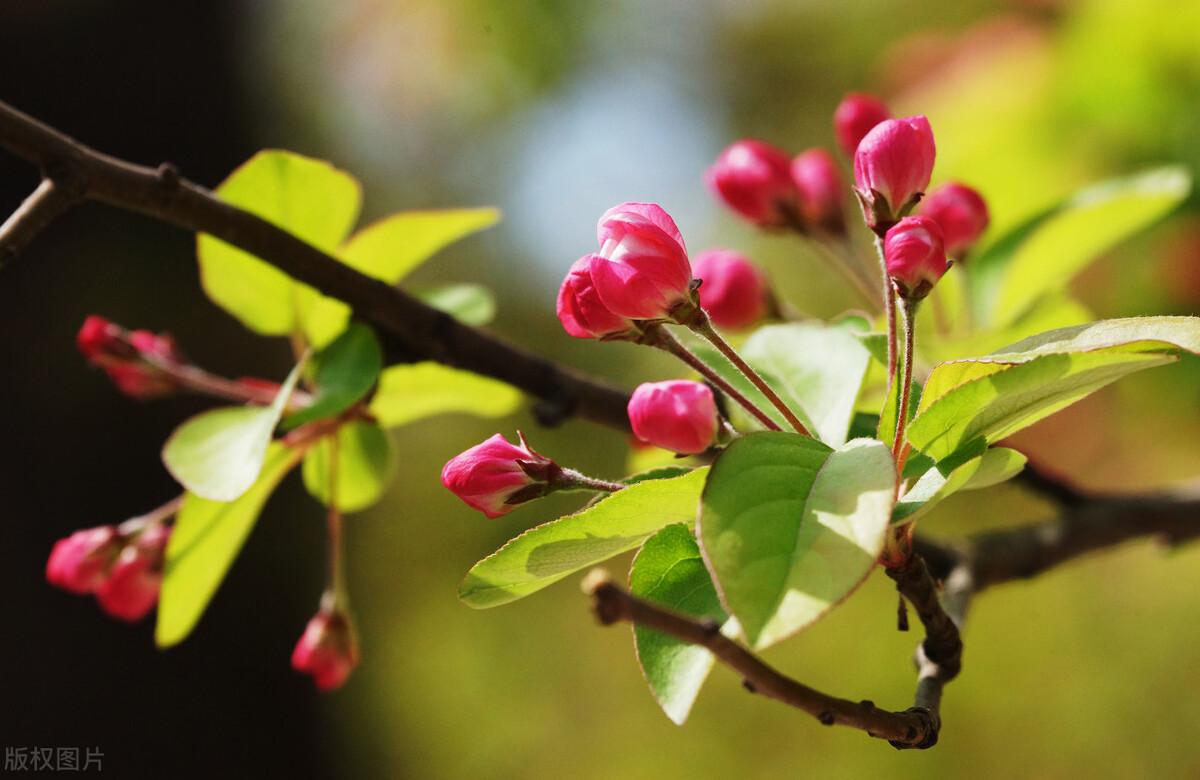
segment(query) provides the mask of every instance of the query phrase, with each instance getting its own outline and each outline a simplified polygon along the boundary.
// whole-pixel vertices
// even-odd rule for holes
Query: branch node
[[[831,712],[826,710],[819,713],[817,717],[818,721],[823,725],[828,726],[833,726],[836,722],[836,716]]]
[[[907,732],[905,740],[889,740],[889,744],[899,750],[913,749],[920,750],[928,749],[937,744],[940,728],[939,718],[928,708],[920,706],[916,706],[906,710],[903,714],[912,716],[919,721],[920,726],[911,726]]]

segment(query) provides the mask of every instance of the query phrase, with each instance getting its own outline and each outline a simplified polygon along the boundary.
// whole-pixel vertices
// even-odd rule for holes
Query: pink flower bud
[[[500,433],[456,456],[446,463],[441,474],[442,484],[472,508],[482,511],[489,518],[499,517],[511,511],[516,505],[543,496],[559,470],[554,462],[532,450],[522,435],[520,446],[510,444]]]
[[[634,323],[629,319],[613,313],[603,303],[592,281],[590,263],[594,255],[587,255],[575,262],[560,287],[557,302],[557,315],[567,333],[577,338],[605,339],[631,332],[635,329]]]
[[[158,600],[161,584],[166,545],[170,534],[170,529],[162,524],[155,523],[146,527],[136,539],[122,550],[107,579],[100,584],[96,591],[96,596],[101,608],[110,615],[129,622],[140,620],[153,609]]]
[[[635,390],[628,404],[628,414],[634,433],[639,439],[681,454],[696,454],[708,449],[716,437],[718,422],[717,411],[712,392],[707,386],[694,381],[673,380],[654,383],[644,383]]]
[[[989,224],[989,215],[986,203],[978,191],[954,181],[940,186],[928,195],[921,203],[920,213],[935,220],[943,230],[946,254],[959,260],[977,241]]]
[[[711,190],[732,210],[759,227],[782,227],[793,223],[797,209],[797,192],[791,177],[789,157],[781,150],[762,141],[747,139],[735,143],[725,149],[706,173],[706,181]]]
[[[922,115],[907,118],[886,120],[875,127],[860,142],[854,158],[854,170],[858,193],[863,202],[868,224],[872,227],[898,219],[927,188],[931,177],[935,156],[935,142],[928,120]]]
[[[90,361],[94,361],[118,348],[121,343],[122,328],[97,315],[90,315],[85,320],[77,335],[77,346],[81,353]]]
[[[684,242],[673,220],[662,208],[654,204],[624,203],[607,211],[599,221],[598,234],[601,245],[599,254],[589,256],[588,267],[595,290],[606,308],[617,316],[642,320],[668,319],[672,309],[689,299],[692,274]]]
[[[794,158],[791,164],[791,174],[798,191],[800,213],[806,225],[813,226],[829,233],[839,234],[844,232],[843,202],[845,194],[844,185],[836,161],[823,149],[816,148],[807,150]]]
[[[77,531],[55,544],[47,562],[46,571],[47,580],[53,585],[80,594],[93,592],[104,580],[121,550],[122,542],[115,526],[108,525]]]
[[[335,608],[322,607],[308,623],[304,632],[294,649],[291,660],[292,668],[298,672],[311,675],[318,689],[326,691],[341,687],[359,662],[359,654],[356,636],[348,616]]]
[[[759,268],[742,255],[731,250],[711,249],[698,255],[694,263],[694,275],[703,282],[699,289],[700,303],[712,321],[721,328],[740,329],[753,325],[764,316],[767,306],[768,285],[765,275]]]
[[[834,124],[835,134],[839,145],[847,157],[853,158],[860,142],[875,126],[891,117],[890,111],[884,103],[872,95],[861,93],[851,93],[845,96],[834,112]]]
[[[905,217],[887,231],[884,240],[884,253],[888,273],[904,297],[911,299],[924,298],[949,267],[943,246],[942,231],[938,223],[926,216]]]

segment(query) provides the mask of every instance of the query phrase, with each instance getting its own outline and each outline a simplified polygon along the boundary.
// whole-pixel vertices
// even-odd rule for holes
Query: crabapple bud
[[[121,550],[123,543],[115,526],[106,525],[77,531],[55,543],[46,565],[46,578],[52,585],[80,594],[91,593],[104,581]]]
[[[642,384],[634,391],[628,405],[628,415],[635,435],[641,440],[681,454],[695,454],[707,450],[716,437],[718,426],[717,410],[712,392],[706,385],[693,381],[672,380]]]
[[[923,115],[900,119],[889,119],[875,126],[860,142],[854,157],[854,172],[858,195],[863,205],[864,215],[870,228],[881,231],[907,213],[927,188],[932,174],[936,150],[933,134],[928,121]]]
[[[302,636],[295,647],[291,659],[292,669],[312,676],[315,684],[319,690],[326,691],[341,687],[359,662],[359,653],[356,635],[348,615],[336,607],[323,605],[314,617],[310,619]]]
[[[598,293],[592,280],[590,265],[593,255],[587,255],[575,261],[559,289],[556,308],[558,318],[568,334],[577,338],[609,339],[636,332],[636,327],[631,320],[614,313],[605,306]]]
[[[890,111],[884,103],[872,95],[861,93],[851,93],[846,95],[836,108],[833,118],[836,140],[847,157],[853,158],[856,150],[863,137],[878,124],[892,117]]]
[[[693,274],[703,282],[698,291],[701,305],[716,326],[733,329],[742,329],[753,325],[763,317],[767,309],[768,284],[764,273],[744,256],[732,250],[710,249],[697,256],[693,265]]]
[[[945,250],[948,256],[959,259],[977,242],[989,223],[989,215],[986,203],[980,194],[972,188],[957,182],[950,182],[940,186],[930,193],[921,203],[920,214],[931,218],[937,222],[943,231]]]
[[[511,511],[516,505],[545,495],[560,469],[554,462],[532,450],[520,433],[520,446],[511,444],[499,433],[460,454],[446,462],[441,474],[442,484],[472,508],[482,511],[489,518],[499,517]]]
[[[902,219],[886,232],[883,243],[885,259],[888,273],[903,297],[912,300],[924,298],[949,267],[944,250],[942,231],[938,223],[926,216],[913,216]]]
[[[589,255],[588,266],[592,283],[603,305],[616,316],[639,320],[661,320],[670,318],[672,310],[690,300],[692,275],[685,244],[672,218],[657,204],[625,203],[608,210],[598,223],[599,254]]]
[[[706,181],[715,194],[732,210],[753,224],[766,228],[787,226],[794,221],[797,210],[797,191],[791,176],[788,156],[781,150],[765,142],[747,139],[736,142],[724,150],[706,173]]]
[[[121,551],[108,576],[96,589],[96,596],[101,608],[110,615],[129,622],[140,620],[153,609],[158,600],[161,587],[165,550],[171,531],[168,527],[159,523],[152,523]]]
[[[842,234],[845,229],[843,210],[844,188],[841,174],[836,163],[830,154],[823,149],[815,148],[807,150],[794,158],[791,164],[791,174],[798,191],[800,215],[807,226],[815,227],[832,234]]]

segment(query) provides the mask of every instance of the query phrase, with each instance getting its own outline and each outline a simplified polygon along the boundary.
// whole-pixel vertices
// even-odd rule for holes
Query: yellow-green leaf
[[[338,509],[345,512],[361,511],[379,500],[391,479],[394,463],[394,454],[391,442],[386,432],[377,425],[362,421],[355,421],[342,426],[337,433],[337,488],[336,492]],[[305,456],[302,469],[303,481],[309,493],[323,504],[328,506],[332,447],[328,436],[313,446]]]
[[[397,427],[426,417],[453,412],[471,414],[484,417],[499,417],[511,413],[520,405],[521,393],[506,383],[432,362],[422,362],[413,364],[392,366],[382,371],[376,393],[369,407],[370,411],[384,427]]]

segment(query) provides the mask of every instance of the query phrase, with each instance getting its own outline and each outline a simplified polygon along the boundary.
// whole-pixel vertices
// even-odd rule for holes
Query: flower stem
[[[339,458],[338,435],[336,430],[328,437],[329,457],[329,467],[328,471],[329,483],[327,493],[328,565],[329,590],[333,593],[334,605],[344,611],[348,604],[348,592],[345,581],[343,543],[343,519],[338,504],[338,474]]]
[[[780,426],[765,412],[734,387],[672,335],[662,325],[656,325],[651,344],[677,357],[710,382],[759,421],[769,430],[780,430]]]
[[[894,288],[887,270],[882,237],[876,236],[875,245],[881,269],[883,282],[885,324],[887,335],[888,363],[887,370],[888,381],[884,399],[890,399],[893,387],[897,379],[897,328],[895,298]],[[882,438],[883,432],[881,428],[876,434]]]
[[[588,490],[613,493],[623,489],[627,486],[620,483],[608,481],[590,477],[572,469],[564,468],[558,478],[559,482],[558,490]]]
[[[903,375],[899,393],[895,436],[893,444],[893,456],[897,464],[898,473],[902,473],[906,451],[905,431],[911,394],[912,377],[914,357],[914,322],[918,301],[903,297],[901,308],[905,343],[903,358]]]
[[[806,435],[811,435],[807,429],[797,416],[754,369],[748,365],[711,325],[707,316],[703,315],[687,325],[695,332],[708,340],[752,383],[783,416],[796,432]]]

